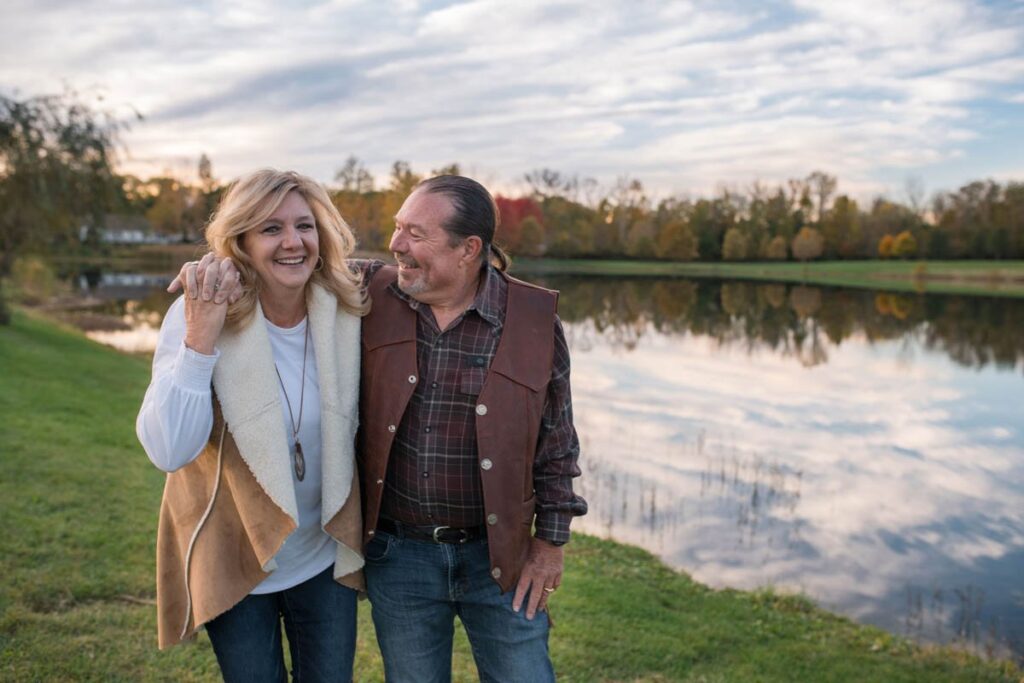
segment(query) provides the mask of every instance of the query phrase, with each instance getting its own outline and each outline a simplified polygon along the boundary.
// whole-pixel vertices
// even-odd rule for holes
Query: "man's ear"
[[[468,237],[463,241],[462,246],[464,254],[463,259],[467,262],[472,264],[479,260],[483,245],[481,238],[475,235]]]

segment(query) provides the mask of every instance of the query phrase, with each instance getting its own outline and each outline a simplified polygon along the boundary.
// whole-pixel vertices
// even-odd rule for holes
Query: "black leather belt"
[[[460,544],[486,537],[486,527],[482,525],[473,527],[424,526],[408,524],[385,518],[378,518],[377,529],[401,538],[407,538],[437,543]]]

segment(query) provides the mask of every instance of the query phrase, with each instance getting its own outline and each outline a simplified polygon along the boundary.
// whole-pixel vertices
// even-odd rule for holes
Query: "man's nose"
[[[389,246],[389,250],[392,252],[403,253],[406,247],[406,241],[403,235],[403,231],[395,230],[392,234]]]

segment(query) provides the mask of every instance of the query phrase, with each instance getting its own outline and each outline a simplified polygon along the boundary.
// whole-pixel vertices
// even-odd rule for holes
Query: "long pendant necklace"
[[[309,337],[309,322],[307,318],[305,333],[300,395],[300,404],[298,422],[295,421],[290,401],[278,368],[275,362],[275,371],[286,400],[293,434],[294,452],[293,464],[296,476],[299,481],[303,481],[305,474],[305,461],[300,441],[298,436],[301,425],[303,412],[307,352]]]

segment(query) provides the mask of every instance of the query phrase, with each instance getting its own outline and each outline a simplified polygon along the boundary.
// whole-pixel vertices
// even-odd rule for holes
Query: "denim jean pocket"
[[[369,541],[365,547],[365,560],[368,562],[380,562],[386,559],[393,543],[394,539],[392,535],[377,531],[376,535]]]

